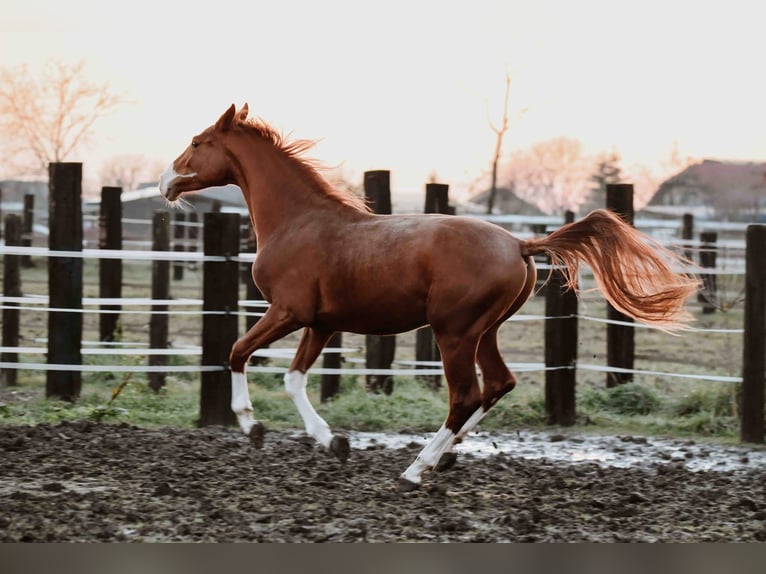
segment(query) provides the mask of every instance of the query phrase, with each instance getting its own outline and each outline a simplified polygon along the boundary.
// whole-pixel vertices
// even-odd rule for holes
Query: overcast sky
[[[92,146],[81,153],[86,173],[95,173],[99,162],[116,154],[142,154],[169,162],[185,147],[191,136],[208,126],[232,103],[248,102],[252,113],[295,137],[321,140],[311,155],[326,164],[339,165],[356,178],[366,169],[391,169],[394,189],[419,190],[432,173],[457,186],[478,176],[489,165],[495,140],[486,117],[500,118],[506,66],[512,75],[511,124],[505,143],[506,153],[557,136],[578,138],[589,152],[618,150],[625,165],[658,163],[668,157],[675,141],[684,156],[766,161],[766,40],[763,2],[734,0],[724,2],[584,0],[361,1],[333,0],[170,2],[138,0],[120,3],[89,0],[4,0],[0,12],[0,66],[37,65],[54,56],[72,62],[83,60],[94,80],[107,82],[134,102],[100,123]]]

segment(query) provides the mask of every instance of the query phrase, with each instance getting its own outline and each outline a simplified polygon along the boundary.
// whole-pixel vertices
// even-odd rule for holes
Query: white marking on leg
[[[432,468],[437,464],[441,457],[452,445],[455,439],[455,434],[443,425],[428,443],[415,460],[400,477],[416,484],[420,484],[423,472]]]
[[[460,443],[469,432],[483,419],[486,413],[481,406],[466,422],[455,437],[453,442],[445,452],[456,452],[456,445]]]
[[[287,372],[284,377],[285,388],[287,393],[293,401],[298,411],[304,422],[306,432],[325,447],[329,448],[332,439],[332,435],[329,426],[326,422],[315,410],[309,400],[306,392],[307,378],[306,374],[296,370]]]
[[[232,390],[231,407],[236,416],[240,426],[244,433],[248,435],[255,422],[252,415],[253,409],[249,394],[245,372],[231,372],[231,378]]]
[[[486,415],[486,411],[480,406],[469,418],[458,433],[456,437],[456,441],[462,440],[484,417]]]
[[[169,188],[171,183],[178,178],[188,178],[196,176],[196,173],[184,174],[178,174],[175,170],[172,163],[170,164],[160,177],[159,186],[160,191],[167,199],[171,199],[169,196]]]

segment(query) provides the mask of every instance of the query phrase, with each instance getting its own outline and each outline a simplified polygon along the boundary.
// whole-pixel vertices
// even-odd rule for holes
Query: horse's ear
[[[222,116],[218,120],[215,125],[215,129],[218,131],[227,131],[232,125],[234,117],[235,117],[236,109],[233,103]]]
[[[247,118],[249,111],[248,104],[244,103],[242,107],[237,113],[237,120],[240,121],[245,121]]]

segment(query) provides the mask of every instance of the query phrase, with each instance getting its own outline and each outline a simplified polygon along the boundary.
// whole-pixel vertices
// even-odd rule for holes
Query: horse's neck
[[[258,243],[262,245],[280,227],[287,224],[309,211],[321,210],[326,202],[316,193],[301,172],[294,164],[294,160],[266,141],[239,141],[230,146],[238,165],[237,183],[242,190],[257,236]]]

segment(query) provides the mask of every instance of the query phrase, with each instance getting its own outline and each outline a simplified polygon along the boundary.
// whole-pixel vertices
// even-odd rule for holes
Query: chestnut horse
[[[595,210],[583,219],[564,226],[549,235],[521,241],[498,226],[474,218],[439,215],[374,215],[360,198],[330,187],[311,163],[299,157],[311,144],[302,141],[287,142],[263,121],[248,119],[247,103],[238,112],[233,104],[213,125],[200,133],[160,177],[160,191],[170,203],[183,194],[211,186],[237,184],[242,190],[257,238],[258,253],[252,269],[253,279],[270,306],[265,314],[231,349],[232,408],[242,429],[260,447],[265,427],[254,419],[244,370],[251,353],[303,327],[303,333],[294,359],[284,378],[285,387],[303,419],[306,432],[344,461],[350,452],[347,438],[332,433],[306,397],[307,372],[335,331],[385,335],[406,332],[430,323],[441,354],[449,391],[449,412],[443,425],[398,480],[401,488],[417,488],[424,472],[436,466],[443,454],[452,459],[452,447],[483,418],[495,402],[515,387],[516,380],[498,352],[497,335],[499,327],[523,306],[535,286],[536,271],[532,255],[547,254],[564,272],[570,287],[574,288],[580,262],[590,266],[607,300],[621,312],[642,322],[670,330],[680,328],[691,318],[684,308],[685,299],[694,292],[697,284],[691,277],[674,273],[669,264],[676,256],[656,245],[648,245],[646,237],[607,210]],[[482,386],[477,379],[476,363],[482,372]]]

